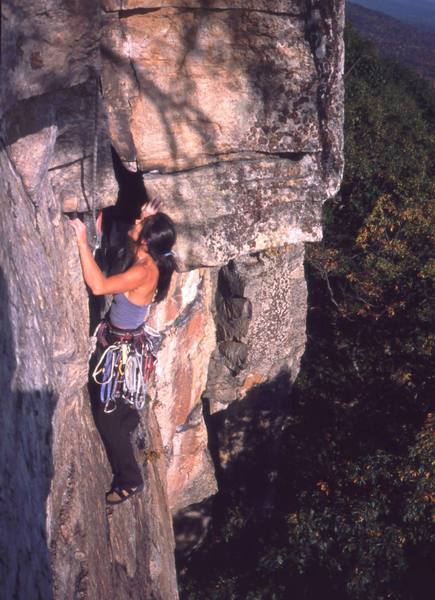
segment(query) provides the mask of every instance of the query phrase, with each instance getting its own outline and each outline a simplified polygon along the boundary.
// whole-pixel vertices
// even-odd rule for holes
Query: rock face
[[[320,214],[322,202],[336,191],[340,181],[342,165],[342,59],[341,32],[343,16],[342,2],[332,2],[265,2],[193,1],[147,2],[107,3],[102,45],[102,83],[112,142],[125,165],[144,172],[147,190],[162,197],[169,213],[176,218],[181,233],[180,256],[185,268],[226,264],[229,259],[288,243],[319,240],[320,236]]]
[[[5,0],[2,5],[0,164],[1,175],[0,282],[2,335],[0,377],[3,391],[1,452],[1,588],[5,598],[142,598],[169,600],[177,597],[171,514],[217,492],[201,398],[205,395],[214,414],[284,372],[293,381],[305,343],[306,291],[303,270],[303,242],[321,239],[321,204],[338,189],[342,168],[342,46],[343,4],[341,0],[107,0],[39,0],[32,2]],[[173,279],[169,298],[152,313],[153,324],[165,333],[153,395],[134,440],[146,482],[146,493],[108,512],[103,502],[110,475],[102,446],[94,426],[87,392],[90,309],[73,236],[62,213],[76,211],[88,213],[116,203],[118,187],[112,162],[111,145],[127,170],[141,172],[147,194],[160,196],[180,231],[176,249],[182,271]]]
[[[318,82],[314,59],[301,22],[305,17],[256,10],[252,6],[234,10],[231,2],[221,3],[220,10],[210,9],[207,4],[178,8],[171,7],[149,10],[145,10],[108,17],[106,26],[110,33],[110,41],[117,38],[120,42],[103,55],[103,86],[113,59],[130,63],[132,74],[128,78],[130,85],[114,86],[110,80],[107,96],[111,103],[125,109],[109,113],[112,131],[127,131],[127,126],[119,120],[128,115],[131,135],[130,143],[118,146],[123,160],[135,160],[142,171],[157,169],[170,172],[237,158],[239,154],[260,153],[315,152],[320,150],[319,121],[316,105]]]
[[[86,391],[89,317],[87,296],[82,282],[77,252],[69,230],[60,217],[61,206],[53,194],[48,176],[44,178],[37,195],[28,195],[4,148],[1,154],[2,190],[1,249],[2,355],[0,376],[3,393],[3,435],[0,443],[4,461],[1,473],[1,590],[5,598],[96,598],[128,595],[133,598],[177,598],[173,548],[173,536],[167,496],[166,468],[159,430],[152,412],[145,416],[138,435],[141,447],[148,451],[139,453],[147,486],[145,495],[111,514],[106,513],[103,494],[111,480],[101,443],[95,430]]]

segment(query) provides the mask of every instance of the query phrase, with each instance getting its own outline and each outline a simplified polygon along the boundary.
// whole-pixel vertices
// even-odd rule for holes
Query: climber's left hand
[[[103,230],[103,212],[104,211],[100,210],[97,217],[96,222],[96,234],[101,238]]]
[[[79,245],[86,245],[87,243],[87,233],[85,224],[79,219],[77,218],[75,219],[71,219],[69,222],[74,230],[76,235],[77,241]]]

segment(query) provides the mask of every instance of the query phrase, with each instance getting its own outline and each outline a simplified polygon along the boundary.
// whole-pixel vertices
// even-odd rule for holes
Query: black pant
[[[105,447],[106,453],[113,472],[112,486],[127,487],[135,487],[143,483],[141,472],[134,455],[131,439],[131,434],[139,423],[139,415],[137,410],[122,400],[118,400],[116,409],[112,412],[105,414],[100,398],[100,386],[91,380],[89,386],[95,423]],[[92,372],[103,351],[99,343],[90,364]]]
[[[105,447],[108,459],[110,463],[114,477],[113,478],[113,486],[120,486],[135,487],[139,485],[143,482],[141,473],[135,458],[131,441],[131,434],[137,426],[139,422],[139,416],[137,410],[126,404],[122,401],[118,401],[117,407],[113,412],[105,413],[102,406],[98,407],[94,414],[95,422]]]

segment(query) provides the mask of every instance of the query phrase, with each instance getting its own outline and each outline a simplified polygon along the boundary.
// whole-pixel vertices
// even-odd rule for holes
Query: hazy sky
[[[361,5],[371,9],[380,11],[395,17],[409,23],[424,25],[435,28],[435,0],[351,0],[353,3]]]

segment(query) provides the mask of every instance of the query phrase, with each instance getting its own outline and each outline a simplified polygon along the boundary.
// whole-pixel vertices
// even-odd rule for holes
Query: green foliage
[[[262,566],[270,573],[279,569],[296,569],[303,574],[313,562],[329,573],[331,582],[340,578],[346,582],[347,597],[358,599],[399,598],[403,581],[400,577],[407,571],[409,553],[419,545],[423,545],[421,556],[429,562],[429,548],[424,545],[430,540],[431,511],[434,495],[432,476],[433,466],[433,447],[428,424],[406,455],[400,457],[381,451],[340,465],[329,481],[317,481],[315,491],[302,491],[299,500],[300,509],[287,516],[288,542],[284,547],[269,552],[268,562],[263,562]]]
[[[222,598],[282,600],[292,597],[300,600],[334,596],[335,600],[416,600],[425,597],[432,575],[434,482],[433,417],[429,412],[435,312],[432,284],[435,272],[434,244],[435,140],[435,94],[428,84],[396,64],[380,59],[374,47],[350,29],[346,34],[346,67],[345,174],[341,192],[325,205],[323,242],[307,246],[306,272],[309,286],[308,342],[300,374],[286,406],[290,407],[279,452],[276,507],[271,515],[259,515],[253,500],[239,491],[240,479],[223,481],[224,496],[206,545],[190,561],[189,577],[182,579],[183,598],[191,600]],[[244,456],[243,469],[256,469],[258,456]]]

